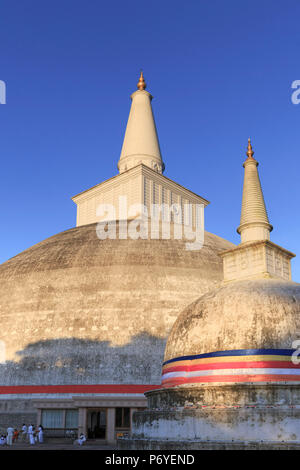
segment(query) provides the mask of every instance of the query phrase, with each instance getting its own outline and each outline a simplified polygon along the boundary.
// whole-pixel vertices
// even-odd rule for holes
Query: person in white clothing
[[[86,438],[84,434],[82,433],[81,433],[78,440],[76,441],[79,445],[83,445],[86,440]]]
[[[39,443],[43,443],[43,428],[41,424],[38,428],[38,435]]]
[[[27,427],[25,423],[24,423],[22,427],[22,442],[25,442],[26,441],[27,433]]]
[[[28,432],[30,445],[34,445],[35,444],[34,433],[34,426],[31,424],[28,428]]]
[[[7,430],[7,445],[12,445],[12,441],[14,430],[14,428],[10,427],[8,427]]]

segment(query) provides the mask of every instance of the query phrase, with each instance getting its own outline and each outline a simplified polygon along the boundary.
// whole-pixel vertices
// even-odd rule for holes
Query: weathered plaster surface
[[[193,300],[219,283],[222,278],[222,262],[217,253],[234,245],[214,235],[206,233],[205,245],[201,251],[186,251],[184,240],[99,240],[96,235],[96,223],[62,232],[28,249],[0,266],[0,310],[1,326],[0,339],[5,345],[6,360],[0,364],[0,385],[119,383],[160,383],[161,368],[166,338],[179,312]]]
[[[182,450],[300,450],[300,443],[290,442],[261,442],[256,440],[250,441],[248,440],[244,442],[231,440],[232,441],[211,441],[185,440],[181,439],[180,441],[169,440],[143,439],[125,439],[118,439],[117,444],[117,449],[122,450]]]
[[[173,327],[168,339],[165,354],[165,360],[185,355],[206,353],[223,350],[268,348],[291,349],[293,341],[300,337],[300,285],[289,281],[271,280],[257,280],[239,281],[217,288],[206,294],[190,305],[180,314]]]
[[[268,383],[260,384],[238,384],[224,384],[214,385],[198,384],[195,386],[181,386],[170,388],[151,391],[146,393],[149,408],[162,410],[169,409],[174,409],[191,406],[198,407],[207,406],[211,408],[218,406],[230,407],[239,406],[259,406],[284,407],[296,406],[300,407],[300,384],[291,384],[287,385],[283,384]]]
[[[294,441],[300,443],[300,429],[299,425],[300,413],[300,408],[294,409],[273,409],[271,413],[268,407],[256,409],[224,409],[168,411],[152,411],[136,412],[134,416],[134,423],[132,433],[132,438],[150,439],[189,440],[199,439],[204,441],[211,440],[238,440],[242,442],[252,440],[277,441]]]

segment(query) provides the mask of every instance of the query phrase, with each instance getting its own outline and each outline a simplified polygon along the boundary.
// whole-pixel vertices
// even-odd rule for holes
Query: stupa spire
[[[249,159],[253,158],[254,152],[252,148],[250,136],[248,139],[248,145],[246,155],[247,155]]]
[[[261,186],[257,169],[258,163],[253,157],[254,153],[250,139],[248,139],[247,158],[243,165],[245,169],[242,205],[240,225],[237,230],[241,237],[241,243],[235,247],[220,254],[223,260],[224,283],[247,279],[273,278],[278,279],[291,280],[291,266],[290,261],[295,255],[291,252],[270,241],[270,233],[273,227],[269,222]]]
[[[146,83],[143,76],[143,72],[141,69],[140,77],[138,82],[137,87],[139,90],[143,90],[146,89]]]
[[[152,97],[150,93],[145,90],[146,84],[142,70],[137,85],[138,90],[131,95],[132,102],[119,162],[118,163],[119,172],[122,173],[136,166],[141,163],[160,173],[164,172],[164,164],[162,160],[155,122],[152,110],[151,103]]]
[[[257,168],[258,163],[253,156],[254,154],[252,147],[250,137],[248,140],[248,145],[246,154],[247,158],[242,166],[245,168],[244,178],[243,193],[241,215],[240,224],[237,230],[241,237],[241,243],[270,239],[270,233],[273,228],[269,221],[267,213],[263,194]]]

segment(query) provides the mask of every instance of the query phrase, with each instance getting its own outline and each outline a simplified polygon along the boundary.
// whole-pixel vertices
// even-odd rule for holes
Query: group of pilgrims
[[[7,445],[11,446],[15,442],[17,442],[20,434],[21,434],[21,442],[26,443],[24,442],[29,442],[30,445],[35,445],[37,442],[42,443],[44,442],[44,430],[42,425],[39,425],[37,428],[32,424],[28,426],[24,423],[21,431],[11,427],[7,428],[7,434],[1,434],[0,439],[0,446]],[[86,441],[85,434],[81,433],[78,440],[77,438],[74,442],[74,444],[79,444],[81,447]]]
[[[23,424],[21,432],[12,427],[8,427],[6,435],[2,434],[0,438],[0,445],[7,445],[11,446],[15,442],[17,442],[20,434],[21,434],[21,442],[29,442],[30,445],[34,445],[37,442],[42,443],[44,442],[43,435],[44,433],[42,424],[37,427],[37,430],[33,424],[29,425]]]

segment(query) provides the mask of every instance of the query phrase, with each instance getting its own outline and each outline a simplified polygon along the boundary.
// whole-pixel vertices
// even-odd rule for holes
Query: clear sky
[[[113,2],[98,0],[0,0],[0,77],[7,85],[7,104],[0,105],[1,211],[0,263],[49,236],[75,226],[76,208],[70,197],[118,173],[117,167],[130,106],[130,94],[135,91],[140,68],[144,70],[148,90],[154,95],[153,106],[163,158],[166,165],[165,175],[211,201],[206,211],[206,229],[236,243],[240,241],[235,229],[239,224],[242,192],[243,170],[247,140],[251,136],[270,220],[273,225],[272,240],[299,255],[292,263],[294,280],[300,281],[299,171],[300,167],[300,106],[292,103],[292,82],[300,78],[300,0],[179,0],[117,0]]]

